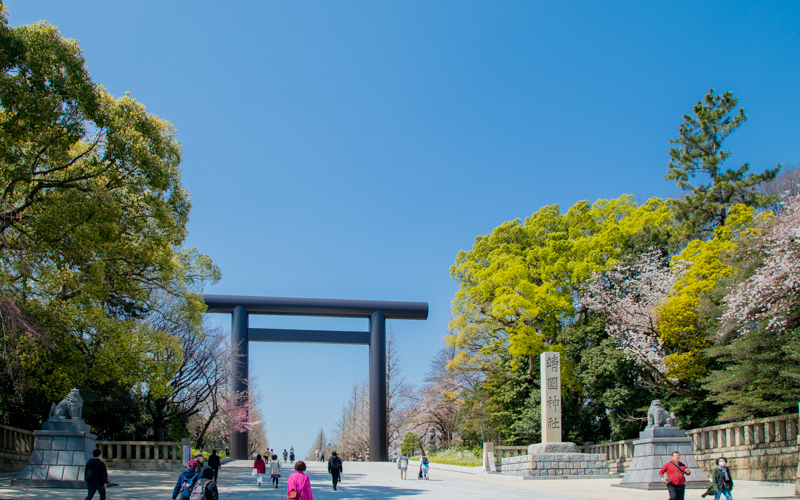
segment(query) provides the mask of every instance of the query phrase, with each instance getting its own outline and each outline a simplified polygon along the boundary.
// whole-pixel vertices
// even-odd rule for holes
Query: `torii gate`
[[[369,345],[370,437],[370,461],[388,461],[388,440],[386,402],[387,396],[386,377],[386,319],[426,320],[428,316],[428,304],[423,302],[404,302],[270,297],[248,296],[203,295],[209,313],[228,313],[232,315],[231,341],[232,358],[240,361],[233,364],[232,391],[247,394],[248,388],[246,382],[249,378],[249,341],[274,342],[297,342]],[[327,331],[249,328],[249,314],[271,315],[369,318],[369,331]],[[238,460],[248,459],[248,432],[233,432],[230,437],[231,458]]]

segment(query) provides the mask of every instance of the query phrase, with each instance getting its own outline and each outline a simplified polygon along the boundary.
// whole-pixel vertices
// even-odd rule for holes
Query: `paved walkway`
[[[422,500],[491,499],[499,498],[515,500],[663,500],[667,496],[665,491],[642,491],[611,487],[620,479],[542,480],[523,481],[518,479],[437,469],[433,463],[430,481],[416,480],[416,469],[409,469],[409,480],[402,481],[394,464],[344,462],[343,482],[337,491],[333,491],[325,464],[311,462],[307,472],[310,476],[315,500],[371,500],[417,498]],[[108,500],[169,500],[180,471],[145,471],[111,470],[110,475],[112,481],[120,484],[108,490]],[[290,464],[285,468],[280,489],[271,489],[266,478],[262,489],[257,489],[255,478],[251,476],[251,462],[233,462],[223,466],[219,479],[220,500],[282,500],[286,498],[286,479],[294,467]],[[0,479],[0,500],[13,499],[81,499],[85,497],[85,490],[15,489],[9,487],[12,475],[3,475]],[[782,498],[793,498],[794,486],[769,486],[740,481],[734,490],[734,499],[739,500]],[[688,490],[686,499],[700,499],[701,490]]]

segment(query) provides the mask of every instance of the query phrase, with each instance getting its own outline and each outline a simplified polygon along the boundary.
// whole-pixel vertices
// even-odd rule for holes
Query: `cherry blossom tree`
[[[682,269],[669,266],[661,252],[655,249],[642,254],[629,264],[620,264],[607,272],[595,274],[582,301],[582,306],[604,315],[606,319],[606,328],[608,333],[619,340],[621,347],[631,360],[647,367],[662,378],[666,372],[664,347],[658,333],[658,310],[665,302],[670,292],[681,276]]]
[[[724,311],[720,318],[719,337],[733,337],[746,335],[755,328],[763,328],[776,334],[781,334],[798,326],[800,322],[800,195],[788,197],[778,215],[764,222],[763,234],[748,239],[742,249],[746,261],[761,262],[750,277],[732,288],[724,300]]]

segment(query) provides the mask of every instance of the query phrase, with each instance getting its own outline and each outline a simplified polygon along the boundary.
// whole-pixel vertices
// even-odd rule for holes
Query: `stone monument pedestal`
[[[684,463],[691,472],[690,476],[685,476],[687,489],[707,489],[711,484],[708,478],[700,467],[693,455],[691,438],[686,437],[685,431],[677,427],[649,427],[640,433],[639,439],[633,442],[634,448],[634,457],[630,467],[619,484],[614,486],[648,490],[667,489],[667,484],[661,481],[661,477],[658,473],[663,466],[672,460],[672,453],[676,451],[681,454],[680,461]]]
[[[42,423],[42,430],[35,431],[34,449],[27,464],[16,480],[12,480],[12,487],[73,488],[87,488],[83,478],[85,465],[96,448],[96,436],[91,434],[89,425],[79,418],[52,418]]]

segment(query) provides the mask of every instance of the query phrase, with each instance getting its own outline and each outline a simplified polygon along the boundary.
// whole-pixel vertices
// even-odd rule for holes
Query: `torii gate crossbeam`
[[[423,302],[406,302],[268,297],[248,296],[203,295],[209,313],[228,313],[232,315],[231,345],[234,363],[231,384],[232,390],[246,395],[248,390],[246,382],[249,378],[249,341],[276,342],[335,343],[342,344],[369,345],[370,436],[370,461],[388,461],[388,441],[386,403],[387,396],[386,377],[386,319],[426,320],[428,315],[428,304]],[[328,331],[249,328],[249,314],[271,315],[369,318],[369,331]],[[248,433],[233,432],[230,439],[231,458],[239,460],[248,459]]]

